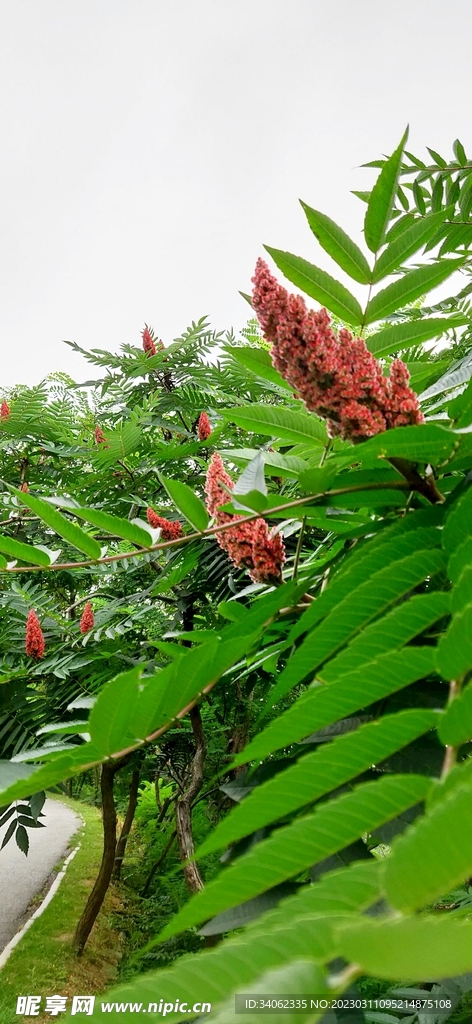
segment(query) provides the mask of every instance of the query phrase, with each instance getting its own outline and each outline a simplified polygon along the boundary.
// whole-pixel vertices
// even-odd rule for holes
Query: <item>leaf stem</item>
[[[442,781],[449,773],[455,765],[457,761],[458,746],[446,745],[445,750],[445,754],[440,777]],[[451,680],[449,688],[449,692],[447,706],[449,706],[452,702],[460,693],[462,684],[462,680]]]
[[[48,566],[22,566],[7,567],[0,570],[0,574],[7,573],[46,571],[55,571],[104,565],[148,554],[165,549],[176,547],[194,540],[212,536],[230,529],[235,528],[235,521],[221,525],[210,527],[202,531],[196,531],[174,540],[162,542],[142,549],[136,548],[130,551],[107,556],[101,558],[65,563],[55,563]],[[400,490],[407,491],[411,489],[410,484],[403,481],[382,481],[370,484],[366,483],[358,484],[350,487],[338,488],[310,495],[284,503],[267,511],[268,515],[299,507],[327,497],[335,497],[351,493],[384,490]],[[236,524],[240,525],[261,518],[261,512],[256,512],[243,516],[237,517]]]
[[[294,562],[293,572],[292,576],[292,580],[297,580],[299,562],[300,558],[304,535],[306,522],[306,516],[304,516],[302,520],[297,545]]]

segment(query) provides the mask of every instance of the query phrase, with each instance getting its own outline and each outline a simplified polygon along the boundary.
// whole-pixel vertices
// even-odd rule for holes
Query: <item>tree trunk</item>
[[[127,843],[133,822],[138,800],[138,791],[140,775],[140,769],[136,767],[133,771],[129,788],[129,797],[127,809],[122,829],[116,847],[115,859],[113,873],[114,879],[119,880],[121,875],[121,870]]]
[[[201,789],[203,781],[203,769],[206,751],[206,745],[200,711],[197,705],[190,712],[190,718],[192,725],[196,748],[191,767],[190,781],[183,793],[176,802],[176,830],[180,856],[183,863],[183,872],[189,891],[193,894],[204,888],[203,882],[196,862],[186,863],[194,853],[194,845],[192,831],[191,810],[192,804]]]
[[[116,842],[116,813],[113,790],[115,773],[123,766],[122,762],[117,764],[109,763],[102,764],[100,785],[102,797],[102,810],[104,841],[102,859],[98,875],[81,917],[77,925],[73,941],[78,957],[82,954],[91,931],[102,905],[111,880],[115,856]]]

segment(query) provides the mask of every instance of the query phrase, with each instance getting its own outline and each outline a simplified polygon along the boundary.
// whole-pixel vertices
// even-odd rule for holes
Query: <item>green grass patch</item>
[[[16,1015],[16,1000],[19,995],[64,995],[91,994],[104,991],[116,977],[121,942],[111,927],[110,915],[119,908],[119,899],[114,888],[110,889],[83,956],[78,960],[71,945],[74,931],[96,877],[101,860],[103,837],[100,810],[61,796],[61,801],[81,815],[86,823],[71,840],[72,849],[81,838],[81,847],[71,862],[57,892],[43,914],[33,923],[0,972],[0,1024],[9,1024],[20,1019]],[[38,1022],[48,1019],[42,1014],[33,1019]]]

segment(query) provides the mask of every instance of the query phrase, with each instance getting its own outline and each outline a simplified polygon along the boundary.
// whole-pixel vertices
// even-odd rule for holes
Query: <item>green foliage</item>
[[[386,431],[356,444],[329,439],[324,422],[306,411],[276,371],[252,321],[241,339],[212,335],[203,321],[151,358],[129,344],[119,356],[95,350],[88,358],[107,372],[87,399],[62,395],[60,409],[45,385],[11,397],[11,415],[0,422],[5,458],[0,545],[0,616],[3,626],[0,737],[4,745],[1,804],[28,798],[31,793],[124,757],[138,759],[145,780],[136,829],[146,871],[164,857],[131,947],[154,972],[130,979],[111,993],[109,999],[147,1003],[159,992],[165,999],[212,1000],[214,1020],[232,1020],[229,1001],[237,991],[325,990],[338,994],[369,972],[390,982],[452,985],[457,997],[472,988],[472,981],[455,982],[472,968],[472,932],[466,896],[445,912],[443,898],[472,875],[470,826],[472,714],[472,572],[470,394],[472,327],[469,284],[451,298],[427,307],[423,297],[455,271],[470,275],[471,224],[471,171],[458,141],[451,164],[431,150],[432,166],[405,152],[406,134],[393,156],[372,165],[381,170],[366,200],[364,235],[370,258],[331,218],[302,203],[313,237],[348,277],[369,289],[362,304],[332,275],[281,249],[267,250],[288,280],[356,330],[380,321],[366,342],[386,373],[399,352],[411,368],[426,422]],[[253,583],[219,549],[203,503],[205,478],[212,449],[220,452],[236,484],[226,507],[281,531],[286,549],[282,583],[276,587]],[[196,861],[205,886],[188,899],[179,850],[171,840],[187,793],[191,832],[185,878]],[[35,664],[22,651],[24,622],[34,606],[44,628],[47,656]],[[183,526],[178,542],[164,542],[143,521],[149,505]],[[93,602],[96,622],[84,635],[75,616],[87,599]],[[208,412],[213,434],[200,443],[196,425],[201,411]],[[223,935],[219,946],[201,950],[203,936]],[[333,963],[341,956],[349,967],[337,975]],[[92,441],[98,423],[106,441]],[[441,339],[441,359],[429,350]],[[169,1019],[189,1019],[184,1010]]]

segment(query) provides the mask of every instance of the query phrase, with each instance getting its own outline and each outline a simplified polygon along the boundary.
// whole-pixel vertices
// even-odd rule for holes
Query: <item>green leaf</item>
[[[414,199],[419,213],[424,217],[426,213],[426,204],[425,204],[423,191],[420,184],[415,180],[412,187]]]
[[[463,166],[467,164],[467,157],[463,146],[459,139],[456,139],[453,144],[453,151],[455,156],[459,163]]]
[[[364,230],[367,245],[372,252],[376,253],[384,241],[389,224],[395,200],[401,168],[404,147],[409,133],[407,129],[398,147],[390,158],[385,163],[375,183],[371,192],[365,217]]]
[[[135,454],[139,447],[142,437],[142,427],[137,423],[129,421],[125,421],[112,430],[107,429],[106,434],[106,443],[102,443],[93,447],[93,457],[100,467],[115,465],[117,461],[125,459],[129,456]],[[160,362],[160,355],[157,360]]]
[[[202,553],[199,541],[187,544],[179,550],[179,558],[177,564],[173,558],[170,565],[163,572],[163,576],[159,578],[157,583],[152,590],[153,595],[164,593],[180,583],[198,564]]]
[[[224,418],[233,422],[247,430],[257,434],[267,435],[294,442],[309,441],[315,445],[325,444],[327,439],[326,426],[317,417],[297,411],[269,406],[250,405],[221,411]]]
[[[460,614],[455,615],[447,631],[440,639],[437,650],[437,662],[438,670],[446,679],[453,680],[459,679],[472,668],[472,604],[468,604]],[[465,728],[469,728],[469,723],[464,723]]]
[[[432,214],[418,219],[384,250],[375,264],[372,280],[375,284],[395,271],[411,256],[430,240],[451,210],[444,210],[436,214]]]
[[[446,204],[450,209],[450,213],[451,219],[454,215],[454,209],[460,194],[460,181],[451,177],[446,182]]]
[[[223,510],[232,514],[242,511],[251,511],[264,512],[268,507],[268,502],[267,497],[263,495],[260,491],[252,490],[241,496],[239,500],[233,498],[231,502],[221,506]],[[280,499],[275,500],[280,504]]]
[[[4,760],[0,760],[0,791],[2,792],[8,789],[17,781],[26,777],[30,778],[32,773],[35,769],[20,763]]]
[[[439,338],[448,331],[463,325],[466,321],[465,317],[441,318],[423,318],[406,323],[402,323],[387,327],[370,336],[366,340],[366,345],[370,352],[378,358],[382,356],[388,355],[409,347],[418,345],[433,338]]]
[[[472,873],[472,818],[470,811],[472,786],[470,778],[464,780],[441,800],[429,807],[425,815],[393,844],[391,855],[385,862],[384,884],[388,900],[395,907],[405,912],[411,912],[432,903],[436,898],[450,891]]]
[[[361,460],[365,457],[375,454],[379,457],[398,457],[434,465],[440,464],[449,458],[457,443],[457,437],[450,431],[436,424],[424,424],[395,428],[384,432],[356,446],[356,453]]]
[[[459,199],[459,206],[463,220],[467,220],[470,215],[472,204],[472,174],[469,174],[465,180],[462,187]]]
[[[367,191],[363,190],[352,190],[352,194],[359,198],[364,203],[368,204],[371,193]]]
[[[306,953],[303,959],[297,959],[296,946],[291,954],[296,958],[288,964],[266,972],[250,985],[248,995],[267,999],[267,992],[280,997],[289,993],[296,993],[298,997],[305,997],[305,1006],[300,1009],[292,1009],[283,1013],[284,1024],[312,1024],[321,1019],[319,1012],[314,1014],[311,1005],[310,995],[317,994],[322,1006],[326,1006],[328,998],[332,995],[332,990],[328,988],[325,974],[319,965],[308,959]],[[214,1024],[239,1024],[241,1009],[236,1007],[234,996],[230,997],[213,1017]],[[246,1024],[260,1024],[260,1013],[257,1009],[252,1012],[243,1011]]]
[[[377,781],[359,785],[352,792],[323,804],[312,814],[280,829],[251,849],[249,853],[240,857],[190,901],[163,930],[160,935],[162,941],[210,917],[257,895],[297,874],[338,851],[361,836],[425,798],[432,784],[430,779],[417,775],[400,775],[393,777],[384,777]]]
[[[282,903],[249,926],[246,935],[265,933],[268,925],[277,927],[298,920],[302,917],[323,913],[349,913],[365,909],[378,901],[382,895],[381,882],[381,863],[372,859],[352,863],[348,866],[324,873],[322,877],[308,887],[304,886],[294,895],[286,899]]]
[[[441,979],[447,976],[456,976],[469,970],[472,962],[472,924],[444,914],[440,917],[428,915],[397,920],[374,920],[364,917],[362,921],[341,925],[337,931],[340,951],[344,957],[360,965],[364,973],[389,980]]]
[[[239,934],[224,941],[214,948],[185,956],[171,966],[155,972],[149,972],[107,992],[107,998],[117,1003],[141,1001],[147,1005],[154,1000],[157,990],[167,1002],[181,1002],[210,1001],[215,1004],[226,998],[233,989],[239,989],[251,982],[261,971],[287,962],[299,948],[298,941],[306,942],[311,956],[330,941],[332,929],[325,916],[330,913],[339,914],[362,910],[379,899],[381,894],[378,880],[380,864],[373,862],[358,864],[325,875],[322,880],[308,887],[304,886],[302,892],[286,900],[274,910],[270,911],[248,928],[243,937]],[[171,1015],[171,1021],[187,1020],[187,1010]],[[90,1020],[93,1024],[102,1019],[101,1011],[97,1010]],[[298,922],[302,919],[306,920],[309,928],[298,929]],[[147,951],[157,944],[151,941],[142,953]],[[274,922],[278,930],[270,927]],[[125,1022],[130,1014],[125,1013]]]
[[[144,529],[127,520],[96,509],[72,508],[74,515],[90,523],[99,529],[126,540],[141,547],[150,547],[152,543],[151,535]]]
[[[30,493],[24,493],[15,488],[9,488],[20,500],[22,505],[29,507],[43,522],[74,547],[81,551],[91,559],[99,559],[101,555],[101,548],[99,543],[92,537],[75,524],[71,522],[47,501],[34,496]]]
[[[472,604],[472,564],[469,564],[464,567],[462,572],[452,593],[451,604],[451,611],[454,616],[464,610],[467,605]]]
[[[29,840],[27,832],[23,824],[19,824],[16,830],[15,837],[16,843],[21,852],[23,852],[27,856],[29,849]]]
[[[456,584],[459,580],[465,565],[470,565],[472,562],[472,536],[468,536],[464,542],[459,544],[455,549],[448,562],[448,575],[450,580]]]
[[[408,198],[403,188],[398,183],[397,190],[397,198],[405,211],[409,212],[409,203]]]
[[[298,762],[256,788],[219,823],[197,852],[197,859],[219,849],[314,802],[343,784],[355,778],[374,764],[378,765],[390,755],[437,725],[438,711],[412,709],[384,717],[378,721],[360,726],[355,732],[337,737],[320,749],[301,758]]]
[[[45,734],[57,733],[70,735],[79,734],[88,730],[88,721],[80,720],[76,720],[65,723],[49,723],[36,731],[37,736]]]
[[[443,743],[451,746],[458,747],[470,740],[472,737],[472,685],[469,684],[459,696],[452,700],[445,712],[439,731],[439,737]]]
[[[162,485],[175,505],[196,531],[203,531],[208,527],[209,521],[209,517],[205,507],[202,501],[188,485],[178,480],[172,479],[159,475],[159,479]]]
[[[453,506],[447,517],[441,537],[442,546],[449,558],[466,540],[472,534],[472,487],[469,487],[467,490]]]
[[[395,281],[379,292],[369,301],[365,314],[365,323],[369,324],[382,319],[435,288],[464,264],[464,258],[451,260],[439,260],[432,264],[408,271]]]
[[[339,468],[334,464],[329,464],[324,466],[311,468],[302,472],[299,477],[299,481],[301,489],[304,493],[311,494],[323,493],[330,488]]]
[[[311,733],[352,714],[430,674],[435,671],[435,649],[430,647],[411,647],[380,655],[374,661],[344,675],[329,686],[315,685],[306,690],[291,707],[282,713],[251,741],[232,763],[232,767],[263,759],[273,753],[305,738]]]
[[[252,491],[258,492],[262,495],[267,495],[267,486],[265,482],[264,469],[264,453],[260,450],[246,467],[235,483],[232,493],[236,495],[247,495]]]
[[[281,455],[277,452],[265,451],[263,453],[266,475],[273,476],[281,476],[298,477],[299,473],[306,469],[308,464],[305,460],[296,456],[287,455]],[[231,462],[235,465],[242,468],[257,454],[257,450],[253,448],[239,448],[237,449],[220,449],[220,454],[224,461],[227,460]]]
[[[449,361],[446,359],[426,363],[420,360],[416,360],[412,362],[407,362],[406,365],[410,375],[409,387],[419,395],[423,394],[427,385],[438,379],[447,367]]]
[[[415,223],[415,218],[413,213],[406,213],[396,218],[391,228],[390,228],[385,237],[384,244],[388,244],[396,239],[408,228]]]
[[[130,747],[139,747],[154,730],[167,726],[184,715],[190,703],[211,688],[221,675],[238,662],[251,648],[274,613],[288,602],[297,601],[304,591],[304,585],[285,584],[258,601],[245,617],[244,622],[227,627],[209,643],[204,643],[186,652],[179,660],[152,677],[141,679],[136,699],[132,672],[118,678],[115,689],[113,679],[100,695],[93,709],[91,726],[101,746],[108,751],[116,742],[118,749],[113,751],[116,755],[128,741]],[[37,770],[38,783],[31,783],[31,776],[12,784],[2,796],[12,800],[37,790],[47,788],[76,774],[101,761],[104,757],[91,742],[56,757],[54,761]],[[123,707],[116,708],[119,700],[123,700]]]
[[[431,200],[431,208],[432,212],[437,212],[442,208],[444,197],[444,191],[445,175],[439,174],[432,189]]]
[[[386,528],[382,533],[355,549],[325,589],[302,615],[290,632],[288,639],[292,643],[301,635],[307,632],[324,617],[358,586],[362,584],[374,572],[416,551],[439,546],[441,541],[441,534],[435,526],[423,526],[425,513],[417,513],[413,519],[409,517]],[[427,516],[443,516],[444,512],[441,507],[426,510]]]
[[[354,280],[362,284],[369,284],[372,272],[366,259],[362,252],[343,230],[330,218],[300,201],[308,221],[310,228],[322,247],[345,272]]]
[[[227,628],[209,642],[205,642],[190,650],[181,658],[154,676],[142,680],[143,687],[138,700],[129,707],[128,715],[129,719],[128,732],[142,742],[157,730],[183,717],[184,710],[199,696],[210,690],[223,673],[240,660],[252,646],[261,631],[252,629],[250,620],[245,620],[244,625],[240,624]]]
[[[451,224],[448,229],[443,242],[439,250],[438,255],[440,257],[451,252],[456,252],[463,246],[468,250],[472,242],[472,225]]]
[[[447,167],[447,162],[438,152],[434,150],[429,147],[426,147],[431,156],[433,160],[438,166],[443,167]]]
[[[0,534],[0,551],[2,551],[13,559],[20,559],[28,564],[33,564],[47,567],[51,564],[51,560],[47,553],[35,546],[23,543],[13,538],[6,535]],[[6,567],[7,562],[3,559],[3,568]]]
[[[472,362],[469,355],[457,362],[453,363],[450,369],[442,376],[422,394],[422,402],[438,395],[443,394],[450,389],[455,388],[469,380],[472,374]]]
[[[0,798],[3,805],[15,800],[25,798],[32,792],[50,788],[81,772],[91,765],[99,763],[100,759],[98,752],[89,742],[79,746],[71,747],[66,753],[62,753],[50,762],[38,768],[32,765],[28,767],[28,775],[23,778],[19,777],[0,792]],[[21,767],[15,763],[15,768]]]
[[[98,698],[91,711],[89,721],[89,730],[91,741],[95,746],[101,757],[108,757],[125,747],[132,746],[140,738],[135,735],[130,724],[131,712],[135,705],[139,700],[141,687],[141,668],[134,668],[129,671],[119,675],[106,684],[100,692]],[[158,676],[154,676],[154,682],[157,682]]]
[[[472,381],[469,382],[464,392],[456,398],[449,402],[447,411],[450,419],[454,421],[454,425],[459,429],[469,426],[472,422]]]
[[[324,271],[305,260],[292,254],[268,246],[264,246],[278,268],[292,283],[329,310],[349,325],[359,325],[362,321],[362,310],[356,298],[340,283]]]
[[[411,162],[414,166],[424,170],[426,164],[410,152],[405,150],[404,154]]]
[[[441,552],[433,550],[417,552],[381,569],[366,579],[331,611],[295,652],[282,673],[272,694],[272,700],[274,704],[296,685],[309,677],[312,679],[326,660],[331,657],[352,637],[401,597],[417,586],[427,577],[436,575],[446,565]],[[323,678],[323,670],[319,673]]]
[[[348,646],[322,669],[323,681],[331,683],[346,672],[356,669],[387,651],[396,650],[419,635],[440,619],[448,615],[451,595],[443,592],[416,594],[396,606],[388,613],[365,628],[352,640]]]
[[[230,353],[233,359],[240,364],[262,379],[267,380],[286,390],[292,392],[293,388],[283,378],[273,366],[269,352],[264,349],[253,347],[236,347],[227,346],[225,350]]]

